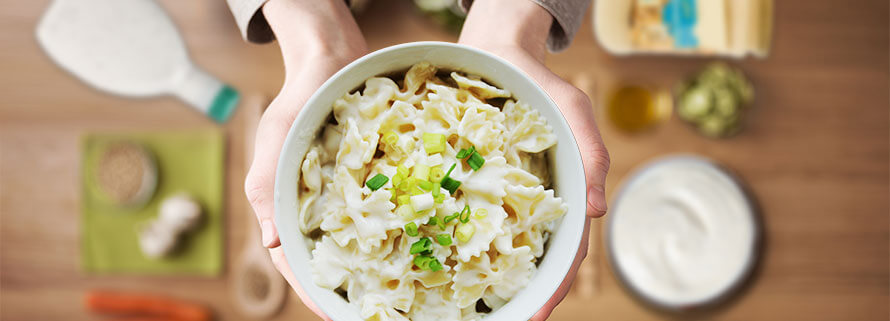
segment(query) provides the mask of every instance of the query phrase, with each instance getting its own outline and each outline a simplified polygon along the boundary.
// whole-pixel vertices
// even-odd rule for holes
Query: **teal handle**
[[[236,108],[240,98],[240,94],[231,87],[225,84],[219,91],[215,97],[212,104],[208,110],[207,115],[219,123],[225,123],[231,116]]]

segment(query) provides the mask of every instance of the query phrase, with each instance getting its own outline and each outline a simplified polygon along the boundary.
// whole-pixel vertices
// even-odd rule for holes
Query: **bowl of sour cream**
[[[635,171],[623,185],[612,204],[604,237],[612,266],[625,286],[641,299],[657,307],[670,310],[686,310],[713,304],[731,295],[749,274],[756,260],[760,233],[754,207],[742,188],[731,175],[710,160],[694,156],[669,156],[652,162]]]

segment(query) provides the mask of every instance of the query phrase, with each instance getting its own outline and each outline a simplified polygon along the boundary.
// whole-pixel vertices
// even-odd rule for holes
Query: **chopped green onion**
[[[427,193],[428,194],[423,194],[411,196],[410,199],[411,205],[416,212],[424,211],[430,209],[434,207],[434,199],[432,195]]]
[[[395,145],[398,141],[399,137],[398,136],[394,131],[391,130],[389,131],[383,135],[383,142],[387,145],[391,147],[395,146]]]
[[[433,217],[430,217],[426,224],[427,225],[438,225],[438,218],[435,216],[431,216]]]
[[[478,171],[483,165],[485,161],[483,157],[477,153],[472,153],[469,157],[467,161],[468,165],[475,171]]]
[[[414,166],[412,176],[418,180],[427,180],[429,179],[430,167],[425,165],[419,164],[418,164]]]
[[[443,268],[442,264],[436,259],[434,257],[433,260],[428,261],[428,266],[431,271],[436,272],[442,270]]]
[[[473,146],[472,145],[470,149],[462,149],[457,153],[456,158],[461,159],[463,159],[475,153],[475,147]]]
[[[466,223],[469,221],[470,217],[470,213],[471,213],[469,205],[465,205],[465,206],[461,212],[460,211],[459,221],[462,223]]]
[[[424,191],[422,190],[418,187],[415,188],[415,189],[410,192],[411,196],[414,196],[424,194]]]
[[[444,217],[444,222],[447,223],[448,223],[453,220],[459,217],[460,216],[460,212],[456,212],[451,215]]]
[[[417,183],[417,179],[413,177],[409,177],[402,181],[398,189],[404,192],[409,192],[415,189]]]
[[[444,219],[437,219],[437,224],[440,229],[444,231],[446,228]]]
[[[404,227],[406,234],[413,237],[418,235],[418,229],[417,225],[413,222],[409,222],[411,223],[407,223]]]
[[[436,183],[440,182],[441,180],[444,176],[444,171],[438,166],[437,166],[430,169],[429,178],[430,181]]]
[[[392,177],[392,185],[394,188],[398,188],[399,185],[404,181],[405,177],[398,173]]]
[[[461,182],[450,178],[449,176],[456,166],[456,164],[452,164],[452,165],[441,181],[441,186],[447,190],[453,195],[457,190],[461,184]]]
[[[437,204],[441,204],[444,202],[446,195],[441,193],[437,195],[434,195],[434,203]]]
[[[432,242],[429,237],[423,237],[417,241],[410,245],[410,251],[409,249],[411,255],[429,251],[432,252]]]
[[[474,216],[475,218],[480,219],[487,217],[488,213],[487,209],[483,208],[480,208],[475,211]]]
[[[433,191],[433,183],[430,182],[425,180],[421,180],[423,181],[418,181],[418,187],[419,187],[425,191]]]
[[[442,265],[436,258],[429,255],[420,255],[415,257],[413,261],[414,265],[423,270],[427,270],[438,271],[442,269]]]
[[[409,171],[408,168],[401,164],[397,166],[397,174],[404,176],[402,177],[406,177],[409,175]]]
[[[426,256],[416,256],[413,261],[413,264],[419,268],[423,270],[428,269],[429,267],[430,259],[434,259],[432,257]]]
[[[448,234],[440,234],[436,235],[436,240],[438,244],[444,246],[448,246],[452,244],[452,240],[450,235]]]
[[[446,142],[446,138],[444,134],[424,133],[422,136],[424,148],[428,154],[433,154],[443,152],[445,149]]]
[[[437,196],[441,195],[441,185],[438,183],[432,183],[431,192],[434,197],[439,197]]]
[[[449,193],[453,195],[457,190],[461,184],[461,182],[447,177],[442,180],[442,187],[449,191]]]
[[[384,185],[389,181],[388,177],[382,174],[378,174],[374,176],[374,177],[367,181],[365,185],[371,189],[373,191],[375,191]]]
[[[475,226],[472,224],[463,224],[458,226],[455,232],[456,238],[461,242],[465,243],[469,241],[472,237],[475,232]]]
[[[399,195],[397,199],[397,204],[400,205],[410,204],[410,196],[408,195]]]
[[[411,205],[409,204],[404,204],[397,207],[396,212],[397,215],[404,220],[407,221],[413,220],[415,216],[415,212]]]

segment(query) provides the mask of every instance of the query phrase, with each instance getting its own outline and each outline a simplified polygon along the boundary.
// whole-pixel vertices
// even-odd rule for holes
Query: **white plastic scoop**
[[[175,95],[209,117],[219,122],[225,122],[236,108],[239,95],[233,89],[194,65],[189,59],[185,45],[174,24],[159,5],[152,0],[55,0],[46,11],[37,27],[36,34],[38,41],[48,55],[61,67],[95,88],[115,94],[133,97],[145,97],[169,94]]]

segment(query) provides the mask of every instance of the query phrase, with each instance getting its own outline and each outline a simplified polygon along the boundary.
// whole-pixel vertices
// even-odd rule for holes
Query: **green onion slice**
[[[419,268],[424,270],[429,269],[430,261],[431,259],[434,260],[434,258],[429,256],[424,256],[420,255],[422,256],[416,256],[413,261],[414,265],[419,267]]]
[[[413,222],[412,222],[405,224],[404,228],[406,232],[406,234],[413,237],[418,235],[418,229],[417,225]],[[412,251],[413,249],[413,244],[412,246]]]
[[[484,158],[477,153],[472,153],[467,161],[468,165],[475,171],[478,171],[483,165],[485,161]]]
[[[417,182],[418,187],[419,187],[425,191],[433,191],[434,184],[430,182],[425,180],[424,180]],[[434,191],[433,195],[434,197],[436,193]]]
[[[472,224],[463,224],[458,227],[455,231],[455,235],[457,239],[461,242],[465,243],[469,241],[472,237],[475,232],[475,226]]]
[[[433,154],[442,152],[445,150],[446,142],[446,138],[444,134],[428,133],[423,133],[422,137],[424,148],[428,154]]]
[[[442,270],[443,268],[442,264],[436,259],[434,257],[433,259],[428,261],[428,266],[431,271],[436,272]]]
[[[380,188],[384,185],[389,181],[388,177],[382,174],[378,174],[366,182],[366,186],[370,188],[373,192]]]
[[[418,164],[414,166],[412,173],[412,177],[416,178],[418,180],[424,181],[429,179],[430,169],[430,167],[425,165],[419,164]]]
[[[441,186],[447,190],[453,195],[457,190],[461,184],[461,182],[453,179],[449,177],[451,172],[456,168],[456,162],[450,168],[443,178],[442,177]]]
[[[436,235],[436,242],[440,245],[444,246],[448,246],[452,244],[452,240],[450,235],[448,234],[440,234]]]
[[[462,149],[457,153],[456,158],[461,159],[467,158],[467,157],[473,155],[471,154],[475,153],[475,147],[473,146],[472,145],[470,149]]]
[[[459,217],[460,216],[460,212],[456,212],[451,215],[444,217],[444,222],[447,223],[448,223],[453,220]]]
[[[470,213],[471,213],[469,205],[465,205],[465,206],[461,212],[460,211],[459,220],[462,223],[466,223],[469,221],[470,217]]]
[[[436,183],[441,181],[441,180],[444,176],[444,172],[439,166],[435,166],[430,169],[429,178],[429,180]]]
[[[428,237],[423,237],[417,241],[412,244],[410,248],[410,254],[414,254],[423,253],[429,251],[431,254],[432,248],[432,240]]]

